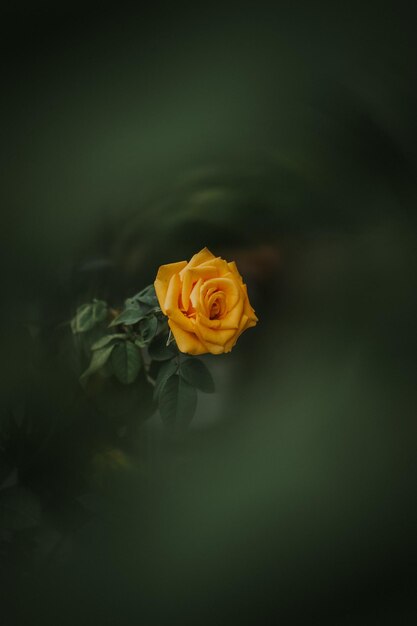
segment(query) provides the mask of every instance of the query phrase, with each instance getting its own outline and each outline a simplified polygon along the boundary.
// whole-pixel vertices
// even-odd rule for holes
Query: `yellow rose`
[[[216,257],[205,247],[200,253],[195,254],[189,262],[185,261],[163,265],[159,268],[154,286],[162,312],[167,316],[169,325],[180,351],[186,353],[195,355],[207,353],[218,354],[231,351],[241,333],[257,323],[258,319],[249,301],[246,287],[234,261],[229,263],[219,257]]]

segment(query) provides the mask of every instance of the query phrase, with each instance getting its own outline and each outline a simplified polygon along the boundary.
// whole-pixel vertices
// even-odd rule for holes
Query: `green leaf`
[[[108,311],[108,306],[106,302],[104,301],[99,300],[95,299],[94,301],[93,299],[93,316],[96,323],[99,323],[105,321]]]
[[[145,309],[145,313],[149,313],[153,309],[159,309],[159,303],[156,295],[155,290],[153,285],[149,285],[138,293],[133,296],[125,301],[126,306],[130,306],[132,304],[139,304],[144,311]]]
[[[109,358],[112,352],[115,347],[115,343],[109,346],[101,349],[95,350],[92,354],[90,365],[80,378],[81,382],[87,378],[91,375],[96,372],[104,366]]]
[[[39,501],[35,494],[20,486],[12,486],[4,489],[0,491],[0,528],[18,531],[34,527],[39,525],[41,516],[41,509]]]
[[[108,311],[108,307],[106,302],[99,300],[94,300],[93,302],[84,304],[78,307],[75,315],[71,322],[71,329],[74,334],[87,332],[92,329],[95,325],[104,321],[107,317]]]
[[[215,389],[214,381],[210,372],[204,363],[200,360],[196,358],[188,358],[182,362],[180,368],[180,374],[188,383],[206,393],[213,393]]]
[[[172,377],[177,371],[178,367],[178,363],[176,359],[172,359],[163,363],[160,368],[155,382],[154,396],[155,400],[160,394],[164,386],[170,377]]]
[[[173,427],[186,427],[191,421],[195,412],[197,401],[197,392],[195,388],[187,383],[182,377],[175,375],[169,378],[161,391],[159,399],[159,408],[162,419],[165,425]]]
[[[139,330],[141,335],[141,338],[145,345],[149,344],[152,340],[157,332],[158,326],[158,319],[153,315],[149,316],[142,320],[139,326]]]
[[[126,341],[116,345],[112,356],[111,362],[114,374],[119,381],[124,384],[130,384],[135,380],[142,366],[142,360],[140,351],[136,345],[130,341]]]
[[[136,295],[136,299],[145,304],[149,306],[155,307],[159,307],[159,305],[154,286],[155,285],[151,284],[146,287],[142,290]]]
[[[160,334],[154,338],[152,342],[149,346],[149,355],[152,360],[159,361],[163,361],[170,360],[178,354],[178,351],[175,343],[170,343],[167,347],[167,340],[168,336],[164,334]]]
[[[132,325],[143,319],[145,316],[143,312],[139,306],[130,305],[121,312],[109,325],[109,327],[113,327],[121,324],[128,325]]]
[[[74,334],[80,332],[85,332],[89,330],[93,327],[92,304],[84,304],[77,308],[76,314],[71,322],[71,329]]]
[[[127,335],[123,333],[118,333],[116,334],[106,335],[98,340],[91,346],[91,350],[94,351],[100,349],[101,349],[110,343],[114,341],[119,339],[123,340],[127,338]]]

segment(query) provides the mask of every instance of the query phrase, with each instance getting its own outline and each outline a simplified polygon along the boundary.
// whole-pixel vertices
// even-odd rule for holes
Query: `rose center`
[[[217,300],[211,307],[210,316],[211,319],[215,318],[219,313],[220,311],[220,306]]]
[[[208,307],[209,317],[211,320],[220,318],[224,315],[225,309],[225,296],[223,292],[217,291],[209,297]]]

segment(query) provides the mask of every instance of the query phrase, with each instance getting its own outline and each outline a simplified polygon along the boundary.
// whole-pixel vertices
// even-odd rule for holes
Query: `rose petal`
[[[172,263],[161,266],[158,271],[154,284],[155,290],[162,312],[166,314],[164,307],[165,300],[168,287],[171,278],[174,274],[179,273],[187,264],[186,260],[180,262]]]
[[[243,284],[243,280],[238,270],[235,262],[233,261],[228,263],[227,264],[229,269]]]
[[[206,280],[217,276],[217,271],[215,267],[208,264],[205,268],[199,267],[188,269],[186,268],[179,274],[182,281],[182,285],[181,296],[184,309],[187,310],[189,306],[190,296],[194,283],[200,279]]]
[[[241,299],[232,310],[227,312],[225,316],[220,320],[221,322],[220,328],[225,329],[238,329],[239,327],[241,318],[243,313],[244,305]]]
[[[227,313],[225,317],[221,319],[215,319],[211,320],[205,315],[199,312],[198,318],[200,323],[208,327],[213,329],[232,330],[238,330],[240,323],[241,317],[243,313],[244,306],[243,301],[240,301],[231,311]]]
[[[255,323],[251,324],[253,326],[259,321],[256,315],[254,310],[250,304],[248,296],[247,288],[246,284],[242,284],[242,288],[245,296],[244,300],[245,304],[245,313],[248,317],[248,318],[254,322]]]
[[[246,329],[248,321],[248,317],[244,314],[241,319],[240,325],[238,330],[235,334],[233,338],[225,345],[225,352],[230,352],[236,343],[239,337]]]
[[[188,269],[190,269],[210,260],[215,259],[215,256],[205,247],[198,253],[193,256],[189,262],[185,267]],[[181,279],[183,275],[181,272]]]
[[[171,278],[168,287],[164,305],[167,316],[173,320],[185,330],[188,331],[193,332],[194,320],[186,316],[179,308],[179,300],[181,289],[181,282],[178,274],[174,274]]]
[[[237,331],[233,329],[229,330],[213,329],[209,327],[199,323],[199,316],[197,316],[195,328],[195,332],[201,341],[206,344],[211,344],[223,347],[227,343],[231,340],[236,332]]]
[[[179,350],[184,353],[188,354],[197,355],[204,354],[208,352],[208,350],[198,338],[194,333],[188,332],[182,328],[171,319],[168,322],[168,323],[174,336]]]
[[[224,292],[227,298],[227,310],[231,310],[236,304],[242,296],[239,286],[233,277],[226,277],[215,278],[205,281],[201,290],[201,299],[207,302],[207,294],[210,289],[213,288]]]
[[[196,311],[199,306],[199,296],[201,287],[203,283],[202,279],[199,279],[194,286],[190,294],[190,300],[193,306]]]

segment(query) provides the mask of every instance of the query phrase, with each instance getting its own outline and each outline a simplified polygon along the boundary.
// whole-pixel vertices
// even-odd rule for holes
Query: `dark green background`
[[[2,12],[1,188],[2,232],[1,382],[3,421],[25,410],[35,425],[35,435],[16,452],[17,481],[42,502],[41,530],[1,535],[4,624],[70,623],[131,624],[268,622],[273,616],[283,624],[413,624],[415,619],[416,513],[416,290],[416,81],[415,21],[411,3],[302,3],[278,4],[273,12],[262,5],[200,5],[136,10],[54,11],[46,7]],[[126,470],[110,481],[100,511],[86,522],[72,504],[82,487],[84,460],[109,434],[89,409],[59,348],[63,332],[57,328],[83,299],[96,296],[117,302],[151,282],[160,263],[185,259],[204,246],[239,264],[261,322],[242,337],[232,354],[207,360],[220,390],[215,399],[201,396],[195,425],[187,439],[174,445],[163,438],[154,419],[135,453],[148,460],[149,445],[156,447],[152,476]],[[52,429],[53,434],[43,448],[42,437]]]

